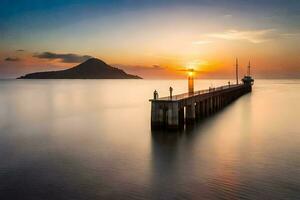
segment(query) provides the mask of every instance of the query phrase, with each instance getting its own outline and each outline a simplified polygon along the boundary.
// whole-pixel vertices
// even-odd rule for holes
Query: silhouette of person
[[[171,87],[169,88],[170,94],[170,98],[172,98],[172,96],[173,88]]]
[[[154,100],[158,99],[158,93],[155,89],[154,94]]]

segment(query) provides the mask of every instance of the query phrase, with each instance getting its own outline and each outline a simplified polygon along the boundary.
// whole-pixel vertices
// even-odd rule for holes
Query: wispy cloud
[[[299,38],[300,37],[300,33],[285,33],[281,34],[283,38]]]
[[[160,70],[164,70],[167,68],[159,65],[146,66],[136,65],[130,65],[116,64],[112,64],[112,66],[119,68],[125,69],[126,70],[130,70],[145,71]]]
[[[153,79],[160,77],[168,77],[173,73],[169,71],[167,67],[156,64],[151,66],[137,65],[116,64],[112,64],[112,66],[122,69],[131,74],[136,74],[143,77],[144,78],[151,78],[149,79],[155,78]]]
[[[283,37],[283,34],[279,33],[276,29],[264,29],[260,30],[241,31],[235,30],[229,30],[222,33],[214,33],[207,35],[210,37],[221,39],[230,40],[245,40],[252,43],[260,43],[275,39]]]
[[[188,69],[196,69],[202,66],[205,66],[209,64],[208,61],[204,60],[195,60],[191,61],[187,63],[186,63],[185,67]]]
[[[165,67],[158,65],[152,65],[152,69],[161,70],[163,70],[167,67]]]
[[[230,14],[226,14],[225,13],[224,18],[232,18],[234,16]]]
[[[4,59],[5,61],[16,62],[21,61],[21,59],[16,57],[8,57]]]
[[[78,63],[83,62],[92,57],[88,55],[81,55],[69,53],[67,54],[60,54],[49,52],[42,52],[44,53],[34,54],[33,57],[34,57],[42,59],[54,60],[58,59],[62,62],[67,63]]]
[[[15,51],[19,52],[24,52],[26,50],[22,49],[19,49]]]
[[[197,45],[203,45],[208,44],[213,42],[209,40],[200,40],[192,42],[192,44]]]

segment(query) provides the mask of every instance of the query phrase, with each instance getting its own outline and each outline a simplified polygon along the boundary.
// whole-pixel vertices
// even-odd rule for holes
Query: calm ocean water
[[[51,199],[81,200],[92,199],[244,199],[300,199],[300,80],[256,80],[252,93],[245,95],[218,113],[185,132],[171,133],[150,133],[150,104],[148,100],[152,95],[154,88],[159,91],[160,96],[167,95],[169,86],[173,86],[175,94],[187,91],[187,81],[112,80],[2,80],[0,84],[0,199],[44,200]],[[228,80],[205,80],[196,82],[196,89],[204,89],[208,87],[226,84]]]

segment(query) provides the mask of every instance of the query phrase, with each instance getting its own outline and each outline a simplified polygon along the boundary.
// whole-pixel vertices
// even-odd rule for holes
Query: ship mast
[[[249,60],[248,66],[248,70],[247,75],[250,76],[250,69],[251,67],[250,62]]]
[[[236,57],[236,83],[238,86],[238,59]]]

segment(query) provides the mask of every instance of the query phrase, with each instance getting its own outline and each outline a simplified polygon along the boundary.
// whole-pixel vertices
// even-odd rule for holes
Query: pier
[[[199,120],[207,117],[217,112],[241,96],[252,91],[252,86],[254,81],[250,75],[250,64],[249,62],[248,70],[248,74],[242,79],[242,83],[240,85],[237,78],[237,83],[232,85],[230,83],[227,85],[214,88],[210,88],[205,90],[194,91],[194,81],[192,73],[189,74],[188,81],[188,92],[183,94],[172,95],[173,88],[170,87],[170,96],[166,97],[158,98],[158,94],[155,90],[153,99],[150,99],[151,105],[151,129],[183,129],[186,125],[194,123]]]

